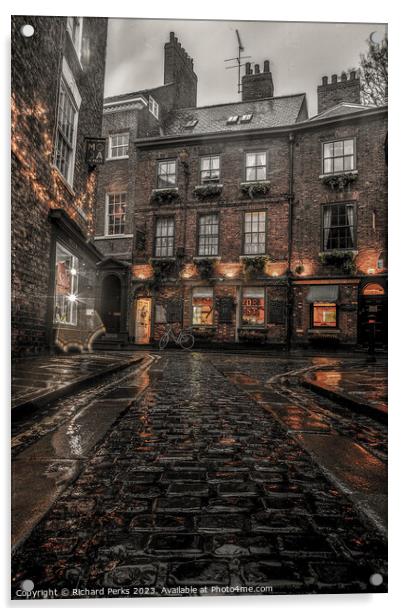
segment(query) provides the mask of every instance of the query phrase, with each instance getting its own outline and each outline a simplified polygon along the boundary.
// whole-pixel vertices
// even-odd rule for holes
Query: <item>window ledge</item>
[[[103,240],[118,239],[133,238],[133,234],[111,234],[109,235],[104,235],[96,236],[95,235],[94,240]]]
[[[152,194],[155,195],[160,194],[164,194],[172,192],[177,192],[178,194],[178,187],[167,187],[165,188],[156,188],[152,190]]]
[[[217,188],[219,189],[223,189],[223,185],[224,184],[213,181],[212,181],[197,185],[196,184],[195,189],[203,189],[203,188],[212,186]]]
[[[241,261],[248,258],[265,257],[269,256],[266,254],[268,253],[257,253],[253,254],[243,254],[239,256],[239,261]]]
[[[321,334],[319,335],[326,334],[337,334],[341,333],[341,330],[336,328],[330,328],[324,327],[326,328],[311,328],[307,330],[307,333],[312,334]]]
[[[355,170],[350,170],[326,173],[327,174],[320,174],[318,179],[322,179],[335,176],[355,175],[358,175],[358,171],[357,169]]]
[[[202,261],[207,260],[218,261],[222,260],[220,256],[210,255],[206,255],[208,256],[195,256],[193,257],[193,261]]]
[[[251,181],[246,181],[240,182],[240,186],[243,187],[247,187],[258,184],[263,185],[270,186],[271,184],[270,180],[253,180]]]
[[[161,257],[155,256],[151,258],[151,261],[167,261],[176,262],[176,257],[172,257],[164,256]]]
[[[358,250],[354,249],[330,249],[332,250],[320,251],[318,254],[319,257],[322,257],[326,255],[331,255],[335,253],[345,253],[350,254],[354,257],[358,255]]]
[[[110,157],[106,158],[105,160],[106,162],[110,162],[120,160],[124,160],[129,159],[129,155],[124,155],[126,156]]]

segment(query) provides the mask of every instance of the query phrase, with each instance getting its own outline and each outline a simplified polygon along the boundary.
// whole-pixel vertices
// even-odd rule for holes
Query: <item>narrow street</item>
[[[13,430],[13,544],[13,594],[25,580],[32,580],[35,589],[56,590],[56,597],[90,596],[97,591],[107,596],[188,594],[179,587],[195,587],[195,594],[228,594],[226,587],[238,588],[234,592],[272,594],[386,591],[386,502],[387,428],[368,416],[359,415],[301,386],[301,375],[328,364],[338,372],[340,364],[359,366],[364,359],[274,357],[234,354],[165,352],[146,354],[140,364],[129,367],[104,382],[16,421]],[[369,578],[379,573],[384,581],[374,586]]]

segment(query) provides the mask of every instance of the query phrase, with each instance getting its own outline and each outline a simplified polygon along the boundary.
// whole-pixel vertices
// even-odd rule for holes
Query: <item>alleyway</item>
[[[40,415],[34,429],[26,420],[15,427],[13,472],[15,484],[28,472],[32,493],[41,488],[43,477],[61,472],[63,488],[53,494],[54,503],[26,540],[22,531],[13,560],[14,592],[24,580],[32,580],[36,589],[56,589],[58,597],[76,596],[74,588],[83,593],[102,592],[106,596],[227,593],[226,586],[245,587],[238,592],[287,593],[386,591],[385,501],[386,467],[386,427],[367,417],[359,416],[299,386],[300,374],[327,363],[338,369],[340,359],[314,358],[299,359],[168,352],[122,372],[117,382],[93,392],[77,425],[71,405],[60,401],[54,419]],[[382,573],[384,584],[372,586],[369,576]],[[77,409],[84,406],[83,394]],[[179,586],[196,590],[182,591]]]

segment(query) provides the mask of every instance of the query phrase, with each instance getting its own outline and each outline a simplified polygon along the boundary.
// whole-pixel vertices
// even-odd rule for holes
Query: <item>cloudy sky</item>
[[[105,97],[153,87],[163,84],[163,71],[164,43],[168,41],[170,31],[174,31],[182,45],[194,60],[194,69],[198,77],[198,106],[241,100],[237,90],[237,69],[227,71],[226,67],[233,64],[223,61],[237,55],[236,27],[239,31],[245,50],[243,55],[250,55],[249,61],[263,65],[264,59],[269,59],[275,88],[275,96],[306,92],[310,115],[316,114],[316,89],[323,76],[358,67],[360,53],[367,51],[367,40],[373,31],[376,39],[384,34],[385,26],[381,24],[303,23],[285,22],[254,22],[162,20],[113,18],[109,20]]]

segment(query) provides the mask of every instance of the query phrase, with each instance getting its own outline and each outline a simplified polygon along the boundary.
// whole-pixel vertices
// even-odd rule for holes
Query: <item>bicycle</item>
[[[193,334],[189,330],[185,329],[181,329],[178,334],[175,334],[171,325],[169,325],[164,333],[161,337],[159,341],[159,349],[162,350],[166,347],[170,340],[171,340],[185,350],[191,350],[194,345],[195,341]]]

